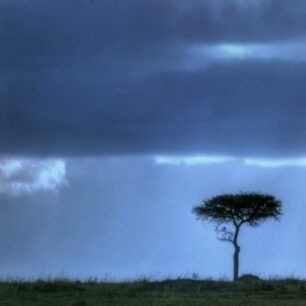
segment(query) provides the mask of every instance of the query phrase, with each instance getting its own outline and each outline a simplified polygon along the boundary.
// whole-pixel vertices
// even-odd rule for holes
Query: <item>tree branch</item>
[[[217,233],[217,238],[221,241],[229,242],[234,243],[234,233],[227,228],[227,227],[222,224],[224,223],[219,223],[216,227],[215,229]]]

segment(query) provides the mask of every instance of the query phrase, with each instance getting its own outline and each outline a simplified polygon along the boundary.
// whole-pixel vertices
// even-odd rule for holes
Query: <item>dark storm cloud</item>
[[[99,57],[107,55],[113,56],[120,54],[127,57],[132,54],[136,55],[146,50],[153,53],[158,49],[174,44],[233,42],[254,42],[288,40],[305,36],[306,21],[304,17],[306,12],[306,2],[296,0],[279,0],[249,1],[247,5],[241,1],[188,1],[189,5],[185,1],[157,0],[153,1],[125,0],[117,2],[108,0],[104,1],[97,0],[92,2],[84,0],[68,1],[31,1],[13,0],[5,1],[1,6],[1,16],[2,24],[1,31],[3,52],[7,51],[9,55],[30,56],[85,56],[94,55]]]
[[[257,154],[264,153],[301,154],[306,148],[304,137],[306,126],[304,118],[306,107],[305,101],[306,91],[304,81],[306,77],[306,65],[261,64],[256,63],[214,66],[204,72],[161,74],[134,80],[99,80],[99,72],[90,75],[48,74],[42,79],[30,75],[26,80],[21,76],[15,78],[8,96],[9,102],[2,111],[5,115],[0,129],[2,151],[30,151],[60,153],[132,153],[219,152],[231,154]]]
[[[302,39],[305,35],[306,23],[305,19],[306,3],[298,1],[268,1],[256,2],[246,5],[237,1],[224,1],[220,4],[213,1],[193,1],[188,5],[182,1],[95,1],[91,4],[85,0],[52,2],[48,1],[0,1],[1,38],[0,49],[1,60],[0,83],[0,144],[2,153],[78,155],[137,153],[200,153],[265,155],[270,154],[291,155],[304,153],[306,144],[303,137],[306,127],[304,119],[306,91],[303,85],[306,74],[305,63],[296,64],[283,62],[249,61],[239,61],[216,63],[197,71],[187,69],[192,60],[189,50],[193,45],[210,45],[226,43],[276,43]]]

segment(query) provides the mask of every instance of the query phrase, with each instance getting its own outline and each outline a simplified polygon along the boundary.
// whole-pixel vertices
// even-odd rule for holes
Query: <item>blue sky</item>
[[[284,213],[281,222],[270,222],[257,229],[244,229],[241,238],[241,272],[251,272],[266,276],[280,274],[306,276],[304,261],[304,230],[306,162],[306,91],[305,87],[306,69],[306,2],[297,0],[223,1],[125,0],[119,2],[94,0],[57,1],[39,0],[0,0],[0,146],[1,248],[2,278],[8,275],[32,277],[65,273],[73,277],[102,276],[106,273],[122,278],[146,274],[163,276],[197,272],[202,276],[231,277],[232,246],[216,241],[213,226],[196,221],[191,212],[192,207],[208,197],[224,192],[255,191],[271,193],[283,201]]]
[[[302,277],[306,275],[304,264],[303,233],[306,229],[303,214],[306,198],[304,187],[306,176],[306,165],[292,164],[267,167],[259,164],[248,165],[242,160],[214,161],[189,164],[183,163],[159,163],[155,157],[138,156],[132,157],[74,158],[65,160],[65,174],[61,177],[56,188],[33,190],[23,189],[17,194],[10,194],[11,189],[2,194],[1,230],[3,234],[1,240],[3,251],[0,256],[3,267],[1,276],[14,275],[28,277],[64,275],[74,277],[89,277],[93,275],[103,278],[106,274],[113,278],[138,277],[145,274],[154,277],[163,277],[198,273],[203,277],[230,277],[232,269],[232,246],[217,240],[213,225],[196,221],[190,210],[204,199],[223,192],[252,191],[268,192],[280,198],[284,205],[284,214],[280,222],[271,221],[256,229],[244,228],[241,237],[241,272],[257,273],[263,276],[295,274]]]

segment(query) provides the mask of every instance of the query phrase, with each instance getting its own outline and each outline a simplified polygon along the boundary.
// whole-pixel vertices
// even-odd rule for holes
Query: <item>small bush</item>
[[[257,276],[252,274],[245,274],[241,276],[240,275],[239,280],[244,281],[259,281],[261,280],[260,277]]]

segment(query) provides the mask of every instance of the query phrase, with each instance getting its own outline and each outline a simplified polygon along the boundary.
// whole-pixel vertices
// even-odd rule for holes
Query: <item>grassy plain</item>
[[[82,282],[78,281],[63,280],[58,280],[29,282],[23,281],[0,281],[0,306],[7,306],[112,306],[206,306],[210,305],[229,306],[263,306],[267,305],[284,306],[299,306],[306,305],[306,281],[293,279],[271,280],[241,281],[234,283],[227,281],[184,279],[157,281],[140,280],[131,282],[116,283],[91,281]]]

